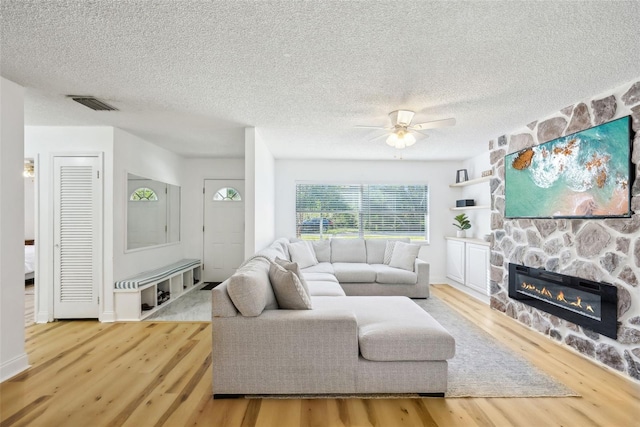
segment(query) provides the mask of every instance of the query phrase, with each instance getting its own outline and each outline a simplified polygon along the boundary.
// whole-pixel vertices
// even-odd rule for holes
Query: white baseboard
[[[0,382],[4,382],[4,381],[9,379],[29,368],[28,358],[26,353],[22,353],[22,354],[0,365]]]
[[[49,313],[47,312],[38,312],[35,317],[35,322],[40,324],[44,323],[48,323],[50,321],[49,318]]]
[[[486,304],[490,304],[490,297],[479,292],[471,288],[459,283],[449,279],[446,279],[444,283],[448,284],[449,286],[453,287]]]
[[[105,311],[100,315],[99,320],[101,322],[108,323],[115,322],[116,320],[114,311]]]

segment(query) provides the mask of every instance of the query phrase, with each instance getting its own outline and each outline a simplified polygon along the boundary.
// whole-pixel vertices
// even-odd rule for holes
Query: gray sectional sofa
[[[385,263],[385,253],[388,241],[394,242],[409,243],[409,239],[365,239],[335,238],[330,240],[325,240],[311,243],[318,263],[309,267],[300,266],[302,272],[309,283],[317,281],[324,282],[328,281],[339,283],[346,295],[353,296],[373,295],[378,296],[406,296],[412,298],[429,298],[429,263],[415,257],[411,264],[411,270],[394,267],[389,265],[389,260]],[[258,253],[271,258],[278,256],[277,251],[282,250],[286,259],[291,259],[288,249],[289,243],[299,243],[298,239],[282,239],[277,240],[268,248]],[[321,288],[320,284],[314,288]]]
[[[282,309],[279,304],[282,300],[275,285],[271,284],[270,278],[276,258],[289,259],[291,244],[285,239],[280,239],[245,262],[232,277],[212,290],[213,384],[214,398],[242,395],[400,393],[443,396],[447,387],[447,362],[455,353],[455,339],[434,319],[406,296],[388,296],[390,287],[398,285],[406,290],[410,284],[388,283],[402,280],[383,267],[374,267],[381,258],[363,258],[374,262],[349,269],[342,257],[328,258],[336,262],[318,260],[313,267],[300,270],[306,289],[303,293],[297,280],[298,291],[309,296],[310,309]],[[420,269],[427,272],[426,292],[415,292],[421,296],[428,296],[428,264],[415,261],[416,274],[414,287],[418,286]],[[375,293],[375,289],[385,289],[384,296],[347,296],[346,293]],[[390,278],[389,282],[379,283],[384,278]],[[344,283],[339,278],[352,280]]]

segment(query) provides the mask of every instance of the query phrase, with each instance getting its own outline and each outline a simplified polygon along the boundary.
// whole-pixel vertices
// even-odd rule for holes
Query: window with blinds
[[[339,237],[362,237],[371,238],[408,237],[413,240],[428,240],[428,187],[424,185],[374,185],[356,184],[346,185],[296,184],[296,221],[298,237],[310,240],[323,238],[327,235]]]

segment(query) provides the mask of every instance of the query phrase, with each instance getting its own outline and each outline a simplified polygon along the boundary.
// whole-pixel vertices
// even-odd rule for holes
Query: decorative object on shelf
[[[456,183],[460,183],[463,182],[468,181],[468,174],[467,169],[459,169],[461,170],[457,170],[456,177]]]
[[[483,177],[492,176],[493,174],[493,170],[491,169],[484,171],[481,173],[481,177]]]
[[[454,217],[454,220],[458,223],[453,223],[454,226],[458,228],[456,235],[458,237],[465,237],[466,235],[466,230],[467,230],[471,228],[471,224],[466,214],[462,213]]]
[[[475,206],[475,202],[474,199],[462,199],[460,200],[456,200],[456,207],[464,207]]]

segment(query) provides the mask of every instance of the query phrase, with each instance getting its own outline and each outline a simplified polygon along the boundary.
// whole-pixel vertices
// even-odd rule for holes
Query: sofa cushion
[[[404,242],[396,242],[393,251],[389,266],[403,269],[409,271],[413,271],[415,262],[416,259],[420,250],[420,245],[403,243]]]
[[[301,270],[304,273],[327,273],[332,274],[334,273],[334,269],[332,264],[328,262],[319,262],[319,263],[313,266],[308,267]]]
[[[312,272],[308,273],[303,270],[302,269],[302,274],[307,282],[308,284],[312,281],[331,281],[337,283],[338,283],[338,279],[336,278],[334,274],[326,273],[320,273]]]
[[[305,279],[302,275],[299,267],[297,263],[279,258],[275,258],[275,263],[281,266],[287,270],[293,272],[299,279],[308,296],[309,294],[309,289]],[[277,292],[276,294],[276,300],[277,298]],[[271,270],[270,273],[271,275]]]
[[[310,242],[304,241],[297,241],[299,242],[289,243],[287,247],[290,255],[291,261],[296,262],[301,269],[318,264],[315,254]]]
[[[369,264],[363,263],[343,263],[339,262],[337,263],[333,263],[334,272],[335,276],[339,282],[352,283],[370,283],[375,281],[376,277],[376,272]]]
[[[371,264],[372,268],[376,271],[376,282],[386,284],[416,284],[418,276],[415,272],[388,266],[384,264]]]
[[[365,359],[373,361],[421,361],[444,360],[452,358],[455,353],[455,339],[434,318],[407,297],[373,296],[350,296],[348,297],[314,297],[314,310],[345,309],[352,310],[356,317],[358,325],[358,339],[361,356]]]
[[[321,263],[324,262],[331,262],[331,244],[330,240],[320,240],[316,241],[311,241],[311,244],[316,256],[317,261]]]
[[[229,296],[237,309],[244,316],[252,317],[260,315],[264,309],[277,309],[278,305],[269,278],[269,269],[271,262],[265,257],[258,256],[252,259],[236,271],[228,280],[227,289]]]
[[[411,242],[409,238],[395,239],[379,239],[372,238],[368,239],[365,239],[367,259],[367,264],[383,264],[385,251],[387,245],[387,241],[401,241],[407,243]]]
[[[311,297],[320,296],[344,296],[346,295],[344,291],[340,285],[336,282],[332,281],[308,281],[310,293]]]
[[[298,276],[293,271],[289,270],[274,262],[270,264],[269,277],[280,309],[290,309],[299,310],[312,308],[310,297],[307,290],[303,286]]]
[[[331,239],[331,262],[334,263],[338,262],[347,263],[366,263],[366,248],[364,239],[354,239],[345,238],[341,239]]]

